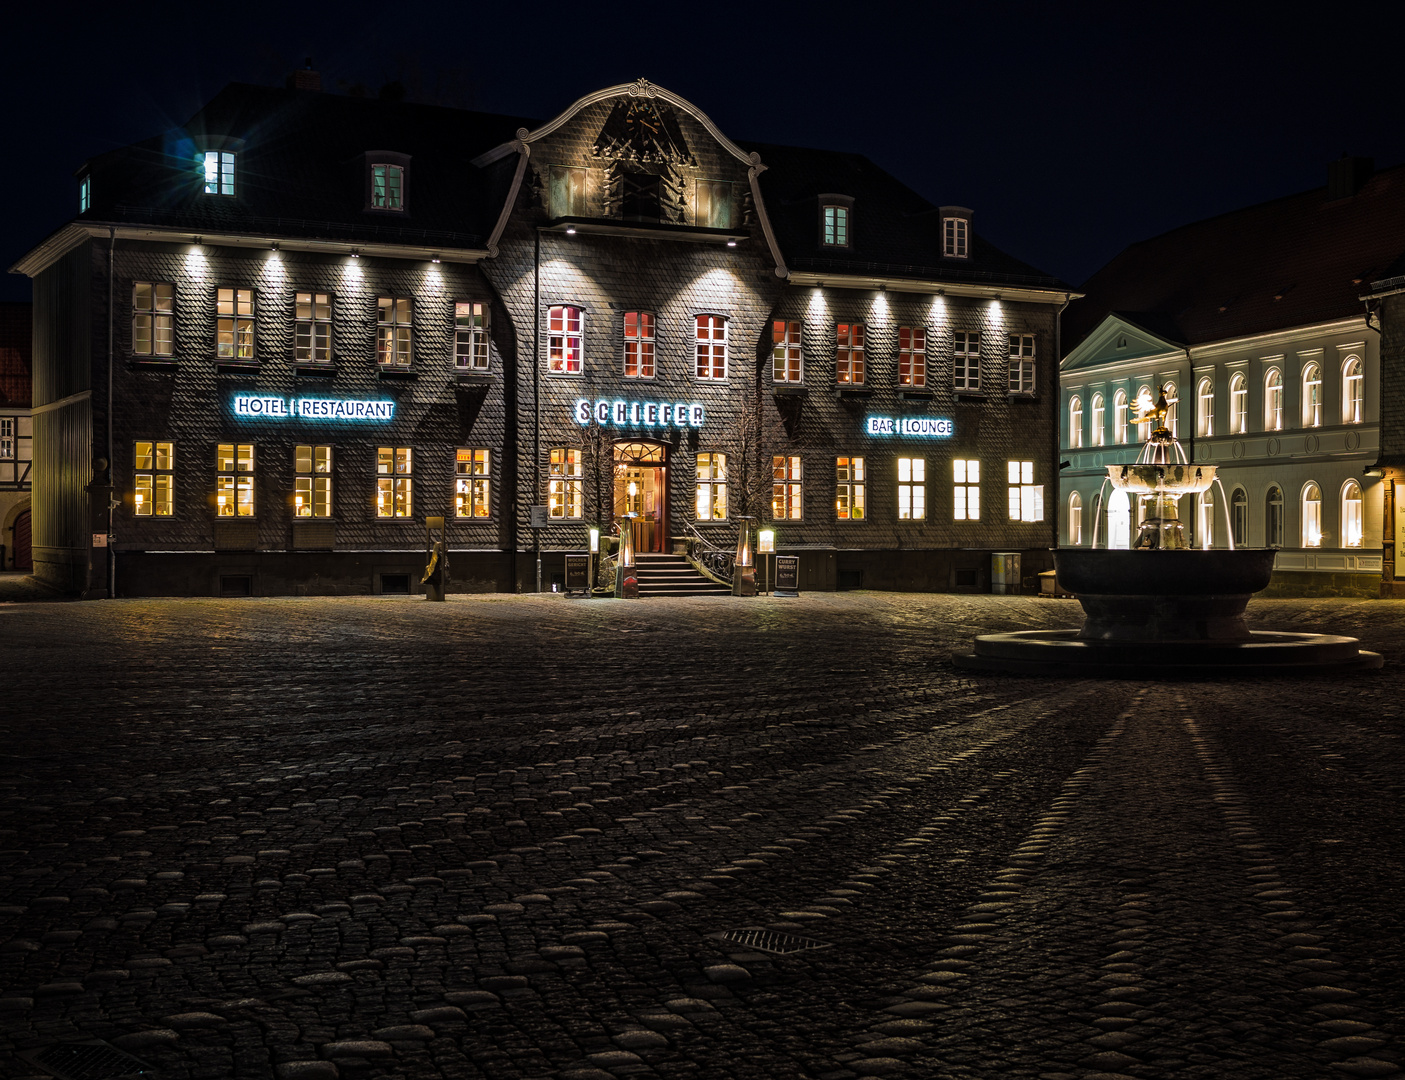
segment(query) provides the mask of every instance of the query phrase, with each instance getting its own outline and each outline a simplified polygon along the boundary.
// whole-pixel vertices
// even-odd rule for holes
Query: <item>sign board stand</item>
[[[591,596],[590,566],[592,557],[588,553],[569,553],[565,555],[565,588],[567,595]]]
[[[775,570],[774,595],[780,597],[799,597],[798,579],[799,575],[799,557],[792,555],[779,555],[775,556]]]

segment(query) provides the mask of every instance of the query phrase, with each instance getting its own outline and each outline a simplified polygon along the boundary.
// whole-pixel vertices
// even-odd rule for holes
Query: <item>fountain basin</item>
[[[1138,463],[1123,465],[1106,465],[1107,477],[1114,487],[1133,494],[1164,494],[1173,497],[1202,492],[1213,485],[1218,467],[1210,465],[1160,463]]]

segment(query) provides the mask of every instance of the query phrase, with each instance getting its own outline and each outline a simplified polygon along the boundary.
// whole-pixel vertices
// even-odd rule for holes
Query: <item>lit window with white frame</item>
[[[1230,513],[1231,535],[1235,547],[1241,547],[1247,545],[1248,529],[1248,496],[1242,488],[1235,488],[1231,496],[1230,505]]]
[[[217,444],[216,511],[218,517],[250,517],[254,515],[255,507],[254,489],[255,447],[251,444]]]
[[[1170,431],[1173,438],[1177,438],[1179,434],[1178,425],[1178,392],[1176,384],[1167,381],[1161,389],[1167,403],[1167,413],[1164,421],[1166,428]]]
[[[402,166],[390,164],[372,164],[371,169],[371,205],[373,209],[398,211],[404,209],[404,170]]]
[[[728,515],[728,487],[727,454],[715,452],[700,452],[697,456],[696,469],[695,512],[697,521],[726,520]]]
[[[1197,504],[1196,539],[1200,548],[1209,549],[1215,547],[1215,524],[1216,508],[1212,490],[1207,489],[1196,496]]]
[[[1083,417],[1082,399],[1076,395],[1069,399],[1069,414],[1068,444],[1070,448],[1077,449],[1083,446],[1083,433],[1082,429]]]
[[[1364,371],[1362,361],[1353,355],[1347,358],[1343,366],[1343,379],[1342,408],[1343,424],[1360,424],[1363,419],[1364,385]]]
[[[564,305],[550,307],[548,314],[548,363],[550,372],[558,374],[579,374],[582,370],[583,314],[579,307]]]
[[[376,517],[381,518],[410,518],[413,512],[413,453],[411,447],[377,447],[376,472]]]
[[[583,462],[581,450],[570,448],[552,448],[549,453],[548,490],[549,518],[554,519],[581,519],[583,515]]]
[[[13,460],[16,456],[16,418],[12,416],[0,416],[0,460]]]
[[[953,367],[953,387],[955,391],[980,392],[980,332],[954,332]]]
[[[1230,434],[1247,434],[1248,398],[1248,392],[1247,381],[1242,374],[1237,373],[1231,378],[1230,387]]]
[[[1207,376],[1199,381],[1197,389],[1197,435],[1203,437],[1212,437],[1214,433],[1214,390],[1212,381]]]
[[[1152,393],[1151,386],[1144,385],[1138,389],[1136,407],[1141,415],[1145,415],[1150,406],[1155,402],[1157,396]],[[1147,443],[1152,431],[1152,423],[1150,419],[1137,423],[1137,436],[1140,443]]]
[[[91,202],[91,177],[86,176],[81,179],[79,184],[80,204],[80,213],[84,213],[90,208]]]
[[[460,372],[485,373],[490,370],[489,326],[489,305],[482,301],[456,301],[454,318],[455,348],[455,365]]]
[[[926,501],[925,468],[925,457],[898,457],[897,462],[897,504],[899,520],[925,520]]]
[[[842,521],[866,521],[866,467],[864,458],[856,456],[842,456],[836,458],[836,519]]]
[[[980,482],[980,461],[976,459],[954,459],[953,464],[954,496],[953,501],[953,519],[958,521],[967,520],[974,521],[980,519],[981,513]]]
[[[382,368],[410,367],[413,356],[413,300],[406,298],[378,297],[377,343],[377,362]]]
[[[898,333],[899,344],[898,385],[903,388],[918,390],[926,387],[925,327],[900,327]]]
[[[651,313],[643,311],[632,311],[624,313],[624,376],[631,378],[653,378],[655,374],[655,320]]]
[[[228,196],[235,196],[236,153],[227,151],[207,151],[203,155],[204,193]]]
[[[1318,364],[1314,362],[1304,366],[1302,377],[1302,425],[1306,428],[1315,428],[1322,426],[1322,387],[1321,370]]]
[[[1129,402],[1126,392],[1119,388],[1114,394],[1114,441],[1118,444],[1127,444],[1129,437]]]
[[[1010,334],[1009,339],[1009,383],[1008,390],[1010,394],[1033,395],[1035,388],[1035,339],[1033,334]]]
[[[698,379],[713,380],[726,380],[728,367],[727,319],[719,315],[697,315],[695,319],[695,374]]]
[[[330,293],[296,292],[295,297],[295,361],[302,363],[330,363],[332,359],[332,326]]]
[[[458,448],[456,452],[455,471],[455,517],[460,518],[487,518],[491,516],[490,498],[492,450],[485,448]]]
[[[1342,547],[1359,548],[1364,545],[1364,507],[1361,487],[1356,480],[1348,480],[1343,486],[1341,494],[1341,529]]]
[[[825,246],[842,247],[849,247],[849,207],[834,205],[825,205],[822,210],[822,241]]]
[[[842,385],[862,386],[865,381],[865,326],[861,323],[837,323],[836,328],[836,381]]]
[[[1301,499],[1302,531],[1302,547],[1322,547],[1322,537],[1321,491],[1317,484],[1310,481],[1304,486]]]
[[[1284,499],[1281,489],[1275,485],[1268,489],[1265,506],[1266,512],[1266,546],[1278,548],[1284,547],[1285,533]]]
[[[174,355],[174,285],[170,283],[152,282],[133,282],[133,297],[132,351],[135,356],[156,357],[170,357]]]
[[[1276,368],[1270,368],[1265,377],[1264,415],[1263,422],[1265,431],[1283,431],[1283,381],[1280,371]]]
[[[968,242],[969,222],[963,217],[945,217],[943,221],[943,254],[947,257],[964,258],[968,256]]]
[[[1068,543],[1072,546],[1082,545],[1083,515],[1082,499],[1079,492],[1075,491],[1070,494],[1068,516]]]
[[[255,345],[255,305],[253,289],[219,288],[217,292],[217,359],[252,361],[256,358]]]
[[[799,455],[773,455],[772,517],[776,520],[801,520],[803,515],[802,462]]]
[[[1091,400],[1090,417],[1090,445],[1095,446],[1103,446],[1105,442],[1105,399],[1103,393],[1099,392],[1094,394]]]
[[[1013,461],[1007,461],[1008,511],[1010,521],[1038,522],[1043,520],[1043,486],[1034,483],[1034,461]]]
[[[134,512],[136,516],[172,516],[174,501],[174,462],[173,443],[168,441],[135,441],[134,446]]]
[[[802,325],[800,321],[773,320],[773,381],[779,383],[798,383],[803,380]]]
[[[332,447],[328,445],[296,444],[294,450],[294,469],[295,477],[294,500],[294,513],[297,518],[330,518],[332,514]]]

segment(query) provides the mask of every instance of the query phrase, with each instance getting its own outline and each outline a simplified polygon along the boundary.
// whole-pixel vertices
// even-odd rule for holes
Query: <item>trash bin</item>
[[[1020,552],[1007,552],[1005,553],[992,553],[992,568],[991,573],[992,593],[999,595],[1015,595],[1021,592]]]

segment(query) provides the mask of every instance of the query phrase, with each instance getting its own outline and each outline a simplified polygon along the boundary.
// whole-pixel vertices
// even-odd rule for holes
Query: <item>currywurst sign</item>
[[[594,402],[584,399],[576,401],[574,414],[576,422],[582,426],[587,426],[593,421],[602,426],[629,427],[656,427],[699,428],[704,425],[704,405],[679,402],[645,402],[602,399]]]
[[[231,399],[234,416],[245,418],[285,419],[297,417],[307,419],[344,421],[389,421],[393,419],[395,401],[384,400],[333,399],[255,395],[236,395]]]
[[[896,418],[876,416],[871,416],[866,419],[865,430],[868,435],[887,436],[895,435],[913,437],[944,438],[952,436],[954,432],[954,422],[948,418],[920,417],[908,417]]]

